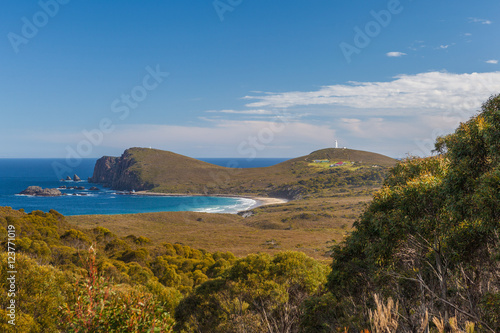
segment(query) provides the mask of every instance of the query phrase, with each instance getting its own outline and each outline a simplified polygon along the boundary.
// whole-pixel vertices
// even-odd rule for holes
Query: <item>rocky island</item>
[[[28,188],[18,194],[34,196],[53,197],[60,196],[63,194],[58,189],[52,188],[48,188],[44,189],[38,186],[29,186]]]

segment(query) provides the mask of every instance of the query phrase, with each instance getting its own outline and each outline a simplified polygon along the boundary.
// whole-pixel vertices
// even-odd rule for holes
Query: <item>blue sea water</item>
[[[122,214],[167,211],[194,211],[220,213],[233,213],[247,209],[256,204],[253,199],[239,198],[188,196],[177,197],[149,196],[132,195],[102,187],[101,185],[89,184],[86,179],[92,175],[96,159],[81,159],[77,165],[72,167],[70,173],[63,175],[68,176],[78,175],[82,180],[78,182],[60,180],[61,175],[53,165],[68,165],[64,159],[0,159],[0,206],[9,206],[15,209],[24,209],[27,213],[36,210],[48,211],[52,208],[65,215],[112,214]],[[213,158],[199,158],[204,161],[222,166],[245,168],[270,166],[286,160],[265,158],[249,161],[245,159]],[[77,190],[73,189],[61,190],[64,195],[59,197],[40,197],[17,195],[29,186],[39,186],[43,188],[56,188],[62,186],[83,186],[86,190]],[[89,191],[90,186],[97,186],[100,191]]]

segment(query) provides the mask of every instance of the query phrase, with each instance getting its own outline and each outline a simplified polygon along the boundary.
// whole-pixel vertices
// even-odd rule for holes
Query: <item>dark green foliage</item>
[[[141,249],[133,250],[127,250],[117,259],[128,263],[131,262],[135,262],[142,263],[144,264],[147,260],[149,256],[149,254],[148,250],[144,248],[139,248]]]
[[[283,252],[272,257],[266,254],[254,254],[238,260],[219,277],[204,283],[195,289],[194,293],[182,300],[176,310],[177,329],[189,332],[195,331],[206,332],[297,332],[302,309],[302,304],[306,298],[319,291],[325,281],[328,268],[299,252]]]
[[[329,333],[337,331],[345,327],[349,327],[354,323],[362,321],[362,306],[351,302],[345,298],[336,298],[330,293],[324,293],[324,294],[306,299],[302,305],[303,311],[300,321],[301,328],[300,332],[305,333]]]
[[[165,255],[160,255],[151,261],[149,265],[154,273],[158,278],[160,282],[169,287],[174,287],[184,292],[188,292],[198,285],[217,275],[236,258],[230,253],[223,253],[219,252],[212,254],[185,246],[178,244],[167,244],[162,245]]]

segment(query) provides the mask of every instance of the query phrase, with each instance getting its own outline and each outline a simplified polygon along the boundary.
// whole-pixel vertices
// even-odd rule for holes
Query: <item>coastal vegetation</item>
[[[242,187],[248,181],[252,192],[269,195],[275,191],[302,188],[300,199],[285,204],[254,209],[248,217],[187,212],[109,216],[64,217],[56,211],[27,213],[0,207],[1,240],[6,240],[6,227],[13,224],[17,233],[18,296],[17,328],[25,332],[337,332],[500,332],[500,150],[500,95],[491,97],[476,116],[464,123],[452,134],[436,139],[436,156],[425,158],[407,158],[388,170],[381,164],[348,165],[345,169],[317,167],[313,160],[336,160],[336,149],[313,154],[312,160],[297,160],[288,164],[290,173],[278,182],[272,177],[253,182],[240,178]],[[141,180],[149,179],[155,190],[169,190],[168,186],[153,180],[164,177],[151,171],[156,168],[142,168]],[[3,305],[0,327],[4,332],[14,332],[8,321]],[[0,273],[2,288],[7,281],[7,271],[3,264]],[[314,238],[323,233],[330,242],[323,238],[315,245],[308,233]],[[219,189],[230,189],[237,184],[234,179]],[[186,190],[187,183],[178,181],[175,187]],[[137,161],[123,170],[133,171]],[[276,182],[272,186],[264,185],[272,179]]]

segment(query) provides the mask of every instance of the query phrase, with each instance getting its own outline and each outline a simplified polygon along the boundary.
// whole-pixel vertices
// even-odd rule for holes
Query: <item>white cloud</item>
[[[261,109],[257,109],[253,110],[209,110],[205,112],[211,113],[215,113],[234,114],[242,114],[261,115],[272,115],[273,113],[272,111]]]
[[[342,118],[341,121],[340,127],[349,131],[354,136],[358,138],[378,140],[383,139],[394,139],[411,137],[415,137],[422,133],[423,127],[415,126],[415,122],[409,122],[406,120],[389,120],[377,117],[377,118],[358,119]]]
[[[457,43],[453,43],[449,44],[443,44],[436,48],[437,49],[445,50],[452,46],[453,46]]]
[[[408,54],[401,52],[389,52],[385,54],[389,57],[400,57]]]
[[[491,64],[498,64],[498,60],[493,59],[491,60],[487,60],[486,63]]]
[[[491,20],[479,18],[475,18],[471,17],[470,19],[469,17],[469,22],[472,23],[478,23],[482,24],[489,25],[493,23]]]
[[[278,108],[319,105],[339,108],[344,107],[369,110],[378,109],[393,110],[394,114],[402,115],[410,109],[414,112],[459,110],[473,111],[479,108],[484,101],[491,95],[500,92],[500,72],[457,74],[442,72],[430,72],[411,75],[398,75],[390,82],[348,82],[348,84],[340,85],[323,86],[319,90],[307,92],[296,91],[281,93],[269,93],[259,96],[246,96],[245,99],[256,101],[246,105],[251,108],[264,108],[271,107]]]

